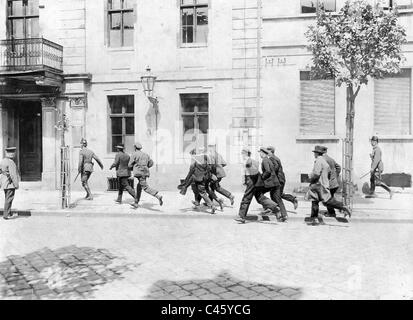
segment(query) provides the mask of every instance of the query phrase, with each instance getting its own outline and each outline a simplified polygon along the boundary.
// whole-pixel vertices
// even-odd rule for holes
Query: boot
[[[86,186],[84,187],[87,193],[86,200],[93,200],[92,194],[89,187],[90,186]]]
[[[118,197],[115,201],[116,203],[121,204],[122,202],[122,195],[118,195]]]
[[[232,195],[231,194],[230,201],[232,207],[234,205],[234,201],[235,197]]]
[[[156,197],[159,201],[160,206],[163,206],[163,196],[161,196],[157,194]]]

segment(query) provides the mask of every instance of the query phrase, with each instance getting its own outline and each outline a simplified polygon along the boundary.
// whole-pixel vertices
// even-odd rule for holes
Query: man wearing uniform
[[[122,203],[122,199],[123,191],[126,190],[136,201],[135,194],[133,188],[129,185],[128,181],[130,176],[130,170],[128,166],[130,158],[128,154],[124,152],[124,146],[125,145],[121,144],[116,147],[119,153],[117,153],[113,164],[111,165],[110,170],[114,169],[115,167],[118,180],[118,187],[119,185],[118,194],[118,198],[114,201],[120,204]],[[138,208],[134,200],[133,207]]]
[[[333,197],[332,198],[329,191],[330,185],[329,177],[331,173],[330,172],[330,166],[323,157],[324,152],[324,148],[321,146],[316,146],[313,151],[315,158],[313,169],[309,176],[310,180],[310,187],[305,197],[306,200],[312,200],[311,217],[313,223],[318,223],[320,218],[323,224],[321,217],[319,217],[319,202],[321,201],[327,208],[330,207],[334,208],[339,209],[345,212],[345,216],[349,215],[351,218],[351,213],[348,208],[344,206],[342,202],[340,202]]]
[[[329,190],[330,193],[333,198],[339,187],[338,179],[340,175],[341,170],[341,166],[332,158],[327,154],[328,147],[323,147],[323,153],[324,151],[323,157],[326,161],[328,164],[330,169]],[[328,215],[331,216],[335,216],[335,211],[333,207],[327,207]]]
[[[296,210],[298,206],[298,202],[297,197],[293,196],[294,195],[283,193],[286,182],[285,173],[284,175],[283,168],[281,162],[281,160],[276,156],[275,155],[275,148],[272,146],[266,147],[268,148],[266,149],[270,151],[269,157],[276,167],[278,167],[277,176],[281,186],[281,198],[284,200],[291,202],[294,206],[294,210]]]
[[[0,166],[0,188],[4,190],[5,198],[3,217],[6,221],[7,220],[12,217],[11,209],[15,194],[15,190],[19,188],[19,178],[16,165],[13,160],[15,156],[16,152],[16,147],[10,147],[6,149],[6,157],[1,161]]]
[[[138,180],[136,189],[135,208],[138,206],[141,196],[142,190],[149,194],[158,199],[160,205],[163,206],[163,198],[158,191],[148,186],[146,179],[150,176],[149,169],[154,165],[153,161],[148,154],[141,151],[142,145],[138,142],[134,144],[135,152],[131,155],[128,166],[129,168],[133,168],[133,174]]]
[[[234,203],[234,196],[230,192],[223,188],[220,184],[221,181],[226,175],[224,168],[227,165],[223,158],[216,150],[216,145],[209,145],[209,159],[212,165],[212,173],[216,175],[217,181],[211,181],[210,186],[213,193],[217,192],[221,194],[230,200],[232,206]]]
[[[379,140],[377,136],[373,136],[371,139],[371,144],[373,148],[372,152],[370,155],[372,161],[371,165],[370,176],[370,197],[375,197],[375,186],[379,186],[386,190],[389,194],[392,200],[393,193],[391,189],[382,181],[381,177],[384,167],[382,159],[382,152],[379,146],[378,147]]]
[[[262,147],[259,151],[262,159],[261,167],[262,171],[262,177],[263,185],[259,185],[258,191],[261,191],[264,195],[266,192],[270,192],[271,200],[277,204],[280,209],[281,217],[277,214],[277,219],[285,223],[289,219],[283,202],[281,196],[281,185],[278,179],[277,174],[278,167],[274,163],[269,157],[270,151],[267,149]]]
[[[81,148],[79,155],[78,173],[81,174],[81,179],[82,185],[86,192],[86,200],[93,200],[92,194],[88,184],[88,181],[93,171],[93,165],[94,167],[93,158],[97,163],[103,171],[104,166],[100,160],[93,151],[87,148],[87,143],[86,139],[82,139],[80,143],[81,143]]]

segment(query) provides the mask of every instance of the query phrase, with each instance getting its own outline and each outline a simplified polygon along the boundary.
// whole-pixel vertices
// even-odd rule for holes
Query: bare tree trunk
[[[353,181],[352,177],[353,173],[353,155],[354,135],[354,131],[355,99],[357,94],[355,94],[353,86],[347,86],[347,105],[346,128],[346,138],[344,144],[344,163],[343,176],[344,180],[343,191],[343,203],[347,206],[352,210],[353,204]]]

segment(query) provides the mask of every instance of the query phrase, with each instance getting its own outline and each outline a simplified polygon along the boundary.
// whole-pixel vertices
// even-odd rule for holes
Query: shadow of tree
[[[213,279],[196,279],[184,281],[176,281],[160,280],[152,285],[144,299],[155,300],[216,300],[220,299],[233,300],[292,300],[299,299],[302,294],[301,288],[273,286],[274,285],[255,282],[243,281],[232,276],[227,272],[222,272]]]
[[[0,262],[0,299],[7,299],[85,299],[93,297],[93,293],[98,287],[123,278],[122,274],[137,267],[137,264],[125,263],[124,259],[115,256],[105,249],[98,249],[87,247],[68,246],[53,250],[46,248],[21,256],[8,256],[6,261]]]

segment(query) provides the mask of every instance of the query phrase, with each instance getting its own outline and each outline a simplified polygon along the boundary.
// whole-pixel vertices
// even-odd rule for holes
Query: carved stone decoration
[[[77,108],[81,107],[85,107],[86,105],[86,97],[83,96],[79,97],[69,97],[70,107],[74,108],[73,107]]]
[[[41,98],[42,107],[45,108],[56,108],[56,97],[44,97],[46,98]]]

